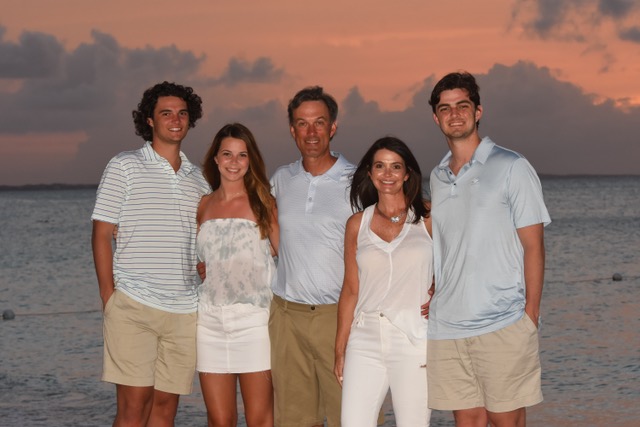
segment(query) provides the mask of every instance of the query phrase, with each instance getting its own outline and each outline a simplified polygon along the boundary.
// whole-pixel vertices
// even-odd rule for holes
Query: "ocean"
[[[541,179],[546,201],[553,220],[545,233],[547,256],[540,336],[544,402],[527,411],[528,426],[640,426],[640,177],[550,177]],[[114,386],[100,382],[102,347],[100,306],[90,247],[91,224],[90,218],[95,196],[94,189],[0,191],[0,241],[0,311],[13,310],[16,319],[0,321],[0,426],[110,426],[116,410]],[[206,426],[205,409],[196,379],[192,395],[181,398],[176,426]],[[433,412],[432,426],[454,426],[451,413]],[[387,427],[395,425],[389,402],[384,405]],[[622,280],[612,280],[614,273],[621,274]]]

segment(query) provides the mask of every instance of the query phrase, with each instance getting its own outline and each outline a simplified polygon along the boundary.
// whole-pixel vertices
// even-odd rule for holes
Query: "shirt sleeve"
[[[95,207],[91,217],[92,220],[98,220],[114,224],[118,224],[121,210],[125,200],[127,184],[126,176],[121,163],[117,157],[111,160],[104,171],[100,184],[97,191]]]
[[[536,172],[528,161],[524,158],[519,158],[514,163],[511,170],[508,186],[508,200],[510,204],[512,220],[516,228],[520,228],[541,223],[545,226],[552,222],[544,202],[541,184]]]

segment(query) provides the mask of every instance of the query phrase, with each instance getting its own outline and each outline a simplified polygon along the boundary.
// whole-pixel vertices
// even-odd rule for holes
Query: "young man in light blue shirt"
[[[488,138],[479,137],[478,128],[483,111],[475,78],[467,73],[450,73],[437,83],[430,98],[434,120],[445,136],[450,151],[431,174],[431,185],[434,251],[435,293],[429,307],[428,346],[428,369],[429,405],[432,409],[453,410],[457,426],[486,427],[488,421],[494,426],[526,426],[526,407],[542,401],[537,331],[544,274],[544,255],[543,228],[550,220],[542,195],[540,182],[533,168],[520,154],[496,145]]]

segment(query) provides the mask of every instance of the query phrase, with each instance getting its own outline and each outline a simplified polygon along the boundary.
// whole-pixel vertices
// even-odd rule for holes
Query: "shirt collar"
[[[471,159],[470,164],[473,164],[476,160],[483,165],[487,160],[491,151],[496,144],[488,137],[484,137],[474,152]],[[441,161],[438,165],[439,170],[447,170],[449,167],[450,160],[452,156],[452,152],[450,150]]]
[[[348,164],[348,162],[345,157],[341,154],[337,152],[331,151],[331,156],[337,157],[337,161],[333,164],[331,168],[321,175],[331,179],[337,182],[340,181],[341,176],[343,171]],[[292,171],[294,176],[299,174],[308,173],[303,166],[302,157],[293,165]]]
[[[483,164],[487,161],[490,153],[495,145],[495,143],[488,137],[484,137],[479,145],[476,149],[472,157],[471,162],[477,161]]]
[[[153,148],[151,142],[146,141],[142,148],[142,152],[145,160],[149,161],[162,163],[167,161],[164,157],[160,156]],[[184,153],[181,150],[179,153],[181,160],[181,164],[179,172],[182,171],[187,174],[195,167],[188,159]]]

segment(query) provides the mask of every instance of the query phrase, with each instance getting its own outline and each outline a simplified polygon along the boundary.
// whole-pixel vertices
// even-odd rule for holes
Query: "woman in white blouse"
[[[275,271],[273,258],[278,246],[278,228],[275,201],[271,194],[263,160],[253,136],[245,126],[236,123],[226,125],[217,133],[205,158],[203,172],[213,191],[202,198],[197,214],[198,232],[196,243],[199,258],[206,264],[206,277],[198,289],[197,364],[209,425],[237,425],[236,387],[239,380],[248,426],[273,426],[273,395],[270,366],[270,343],[268,331],[269,308],[271,297],[270,285]]]
[[[430,412],[427,405],[426,343],[427,321],[421,314],[421,305],[428,300],[428,292],[433,276],[431,225],[428,205],[422,198],[421,173],[417,161],[407,146],[398,138],[387,137],[377,140],[364,156],[354,174],[350,196],[352,207],[357,211],[347,222],[345,240],[345,276],[339,303],[338,326],[336,341],[335,374],[342,387],[342,427],[375,426],[379,410],[390,388],[396,423],[399,427],[429,426]]]

